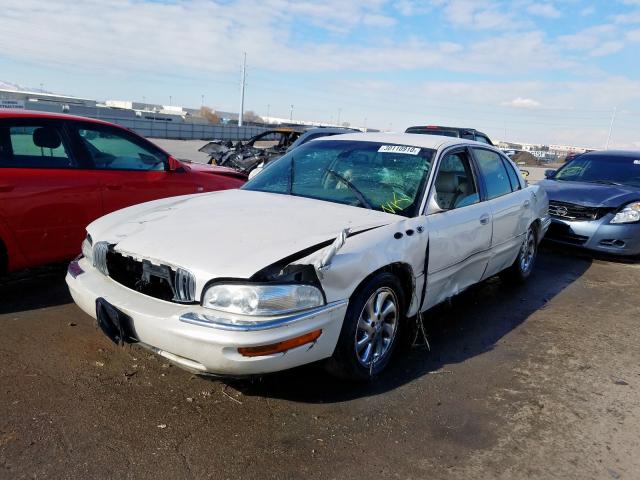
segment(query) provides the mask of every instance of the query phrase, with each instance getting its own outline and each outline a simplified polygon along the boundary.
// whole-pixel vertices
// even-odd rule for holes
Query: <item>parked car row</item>
[[[115,344],[138,343],[191,372],[215,375],[259,375],[322,360],[330,372],[349,379],[368,380],[383,372],[398,346],[415,338],[423,313],[476,283],[498,274],[514,282],[526,281],[533,269],[541,239],[622,255],[640,254],[640,155],[632,152],[594,152],[579,156],[535,186],[527,184],[517,166],[480,131],[450,127],[411,127],[404,134],[350,133],[316,128],[297,136],[296,143],[264,157],[252,179],[234,169],[179,161],[148,141],[121,127],[85,118],[27,112],[0,112],[0,263],[5,271],[76,256],[80,247],[82,254],[70,263],[66,280],[74,300]],[[254,155],[255,142],[239,150]]]

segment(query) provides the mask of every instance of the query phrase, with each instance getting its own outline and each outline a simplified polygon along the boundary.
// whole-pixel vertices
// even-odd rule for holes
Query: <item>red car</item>
[[[0,111],[0,274],[31,266],[70,259],[77,255],[88,224],[95,219],[113,211],[135,204],[165,197],[241,187],[247,177],[227,168],[181,162],[149,141],[122,127],[106,122],[75,116],[18,110]]]

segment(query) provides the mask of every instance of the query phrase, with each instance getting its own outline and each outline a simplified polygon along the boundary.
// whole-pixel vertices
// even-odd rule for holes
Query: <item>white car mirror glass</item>
[[[426,215],[430,215],[444,211],[446,211],[442,208],[441,208],[437,201],[435,189],[434,189],[430,195],[427,203],[426,214]]]

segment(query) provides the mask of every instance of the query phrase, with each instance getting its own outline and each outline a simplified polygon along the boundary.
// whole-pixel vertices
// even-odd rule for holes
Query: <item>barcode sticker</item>
[[[418,155],[421,149],[417,147],[406,146],[400,145],[383,145],[379,148],[378,152],[383,153],[400,153],[412,155]]]

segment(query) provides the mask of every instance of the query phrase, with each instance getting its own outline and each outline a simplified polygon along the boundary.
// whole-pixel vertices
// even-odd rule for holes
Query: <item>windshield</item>
[[[378,210],[405,216],[414,216],[419,208],[424,188],[432,163],[435,151],[431,149],[375,142],[324,140],[305,144],[270,164],[264,171],[241,187],[246,190],[260,191],[299,196]]]
[[[640,153],[636,160],[632,157],[583,155],[578,157],[559,169],[553,178],[554,180],[569,181],[575,181],[617,185],[640,186]]]

